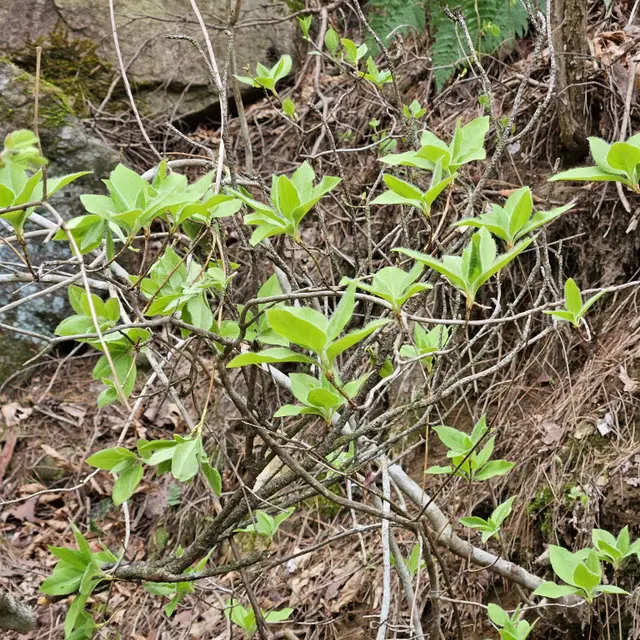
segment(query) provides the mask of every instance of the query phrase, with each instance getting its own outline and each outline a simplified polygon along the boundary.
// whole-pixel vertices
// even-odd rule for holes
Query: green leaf
[[[503,627],[509,620],[509,616],[502,608],[495,604],[489,602],[488,607],[488,614],[489,618],[492,622],[498,626]]]
[[[342,332],[352,317],[355,305],[355,293],[356,285],[352,284],[345,291],[328,324],[326,332],[326,339],[331,342],[336,339]]]
[[[500,527],[506,518],[510,515],[515,497],[512,497],[507,500],[499,505],[492,513],[490,519],[498,527]]]
[[[76,592],[80,585],[84,573],[84,569],[80,570],[60,562],[56,565],[50,577],[43,582],[40,589],[43,593],[54,596],[67,595]]]
[[[575,316],[577,317],[580,313],[582,306],[581,294],[579,289],[573,279],[569,278],[565,283],[565,305],[567,310]]]
[[[556,599],[579,593],[577,588],[567,585],[558,585],[552,582],[543,582],[532,594],[532,596],[538,596],[547,598]]]
[[[598,182],[605,181],[620,182],[629,185],[629,180],[618,174],[607,172],[598,167],[579,167],[562,172],[549,178],[549,182],[564,181],[589,181]]]
[[[597,592],[602,593],[614,594],[625,595],[629,595],[629,593],[621,588],[613,585],[601,585],[593,589]]]
[[[476,472],[474,477],[478,481],[484,481],[494,477],[504,475],[510,471],[516,464],[514,463],[503,460],[494,460],[486,463],[480,470]]]
[[[171,471],[173,476],[178,480],[185,482],[191,479],[197,474],[199,466],[197,456],[201,443],[198,437],[187,439],[177,445],[173,454]]]
[[[114,505],[118,506],[129,499],[133,494],[143,476],[143,468],[141,463],[135,463],[123,471],[118,477],[113,487],[112,498]]]
[[[407,199],[420,201],[423,195],[421,190],[409,183],[399,179],[394,176],[386,173],[383,178],[386,185],[395,193]]]
[[[321,354],[327,342],[327,334],[328,322],[324,316],[313,309],[307,308],[288,307],[269,309],[266,313],[268,323],[274,331],[293,343]]]
[[[549,556],[552,567],[556,575],[565,583],[574,585],[573,579],[575,570],[580,563],[580,559],[569,551],[561,547],[554,545],[549,545]]]
[[[234,358],[227,364],[227,368],[234,368],[251,365],[270,364],[292,362],[299,362],[313,364],[317,362],[312,358],[283,347],[276,347],[261,351],[257,353],[251,352],[247,352],[239,355]]]
[[[280,610],[274,610],[264,613],[263,615],[265,622],[270,623],[275,623],[284,621],[289,619],[292,613],[293,613],[293,609],[289,608],[285,608]]]
[[[216,468],[211,466],[208,461],[204,461],[200,463],[200,467],[208,482],[214,492],[218,496],[220,496],[222,491],[222,479],[220,474]]]
[[[368,336],[375,331],[391,322],[391,319],[380,319],[372,321],[362,328],[353,331],[347,334],[342,338],[330,344],[326,351],[327,358],[332,362],[339,355]]]
[[[100,469],[106,470],[110,470],[117,464],[125,460],[131,460],[133,461],[137,459],[136,455],[132,452],[122,447],[115,447],[102,450],[93,455],[86,460],[87,464]]]
[[[471,448],[472,444],[468,435],[463,432],[451,427],[441,425],[433,427],[434,430],[443,444],[449,449],[459,451],[466,451]]]

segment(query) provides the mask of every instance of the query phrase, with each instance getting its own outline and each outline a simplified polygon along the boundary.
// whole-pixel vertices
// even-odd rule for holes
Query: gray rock
[[[115,0],[115,10],[120,48],[126,65],[133,59],[127,74],[135,85],[144,107],[149,111],[167,116],[194,113],[218,102],[200,55],[190,43],[166,39],[168,35],[188,35],[204,45],[201,31],[188,0]],[[1,0],[0,5],[0,50],[9,54],[22,51],[40,37],[45,37],[57,26],[62,25],[71,38],[87,39],[97,44],[100,58],[117,70],[118,64],[113,40],[108,3],[91,0]],[[254,69],[257,61],[271,65],[286,53],[294,56],[296,37],[299,31],[295,19],[263,24],[267,20],[285,16],[288,10],[285,3],[278,0],[243,0],[236,33],[235,48],[239,72],[248,64]],[[227,21],[227,0],[199,0],[198,5],[209,31],[215,54],[222,74],[227,52],[227,39],[224,32]]]
[[[78,197],[80,193],[105,192],[101,181],[119,161],[119,155],[99,140],[91,136],[72,114],[63,94],[52,85],[44,84],[40,92],[40,131],[44,155],[52,160],[47,169],[52,177],[83,170],[92,171],[94,175],[83,177],[52,198],[52,203],[65,219],[82,213],[83,209]],[[34,78],[6,60],[0,59],[0,142],[10,132],[16,129],[33,127],[34,102],[33,97]],[[57,325],[69,312],[65,289],[60,290],[21,305],[0,316],[0,322],[50,336]],[[33,346],[8,331],[0,329],[0,382],[17,370],[18,366],[33,354]],[[55,260],[65,260],[71,255],[63,242],[29,241],[27,245],[32,265],[39,266]],[[26,296],[41,289],[43,285],[20,285],[0,283],[0,307],[18,298]],[[5,245],[0,245],[0,276],[10,274],[12,267],[25,271],[14,254]],[[13,234],[2,225],[0,235],[7,236]],[[38,228],[30,225],[27,230]]]

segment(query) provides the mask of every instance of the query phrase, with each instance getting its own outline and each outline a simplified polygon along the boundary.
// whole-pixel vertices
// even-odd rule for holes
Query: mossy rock
[[[3,0],[0,4],[0,49],[32,71],[35,67],[35,45],[43,46],[42,76],[64,89],[76,111],[83,111],[88,100],[97,106],[102,101],[119,66],[112,35],[110,12],[106,4],[92,0]],[[181,34],[202,42],[202,34],[189,0],[136,0],[114,0],[120,50],[125,63],[129,63],[128,76],[149,115],[178,117],[201,111],[217,103],[217,95],[200,54],[189,42],[167,39],[168,35]],[[256,62],[273,65],[284,53],[296,58],[296,43],[301,33],[295,20],[273,21],[290,13],[287,3],[280,0],[244,0],[236,29],[235,50],[239,72],[249,64],[254,70]],[[218,65],[222,74],[227,56],[227,39],[224,33],[228,16],[227,0],[199,0],[198,5],[210,34]],[[115,88],[122,93],[122,82]]]

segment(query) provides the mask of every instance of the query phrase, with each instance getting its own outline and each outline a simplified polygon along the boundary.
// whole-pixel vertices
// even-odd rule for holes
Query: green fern
[[[420,34],[424,32],[426,24],[425,0],[369,0],[366,6],[368,23],[381,39],[384,44],[390,44],[389,34],[394,33],[404,33],[409,30],[413,30]],[[378,46],[371,40],[367,42],[369,49],[375,51]]]
[[[455,7],[462,12],[470,34],[477,50],[483,53],[493,53],[505,45],[512,43],[515,38],[525,36],[528,30],[528,15],[520,0],[458,0]],[[434,6],[431,12],[430,27],[434,36],[434,42],[431,52],[433,63],[436,68],[435,74],[436,90],[439,91],[457,69],[465,63],[469,52],[462,29],[448,18],[439,6]]]
[[[368,11],[368,18],[372,27],[384,42],[388,42],[388,35],[395,30],[404,31],[411,28],[422,34],[426,26],[425,15],[425,7],[429,6],[430,13],[429,28],[435,39],[430,52],[435,70],[436,88],[439,92],[456,70],[465,64],[468,56],[468,48],[461,28],[447,17],[438,3],[421,0],[371,0],[367,3]],[[461,11],[477,50],[482,53],[493,53],[516,38],[526,36],[528,29],[528,15],[521,0],[452,0],[450,7]]]

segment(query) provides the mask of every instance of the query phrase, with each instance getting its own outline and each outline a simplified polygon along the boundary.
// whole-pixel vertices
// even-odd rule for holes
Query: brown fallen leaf
[[[2,415],[7,427],[14,427],[27,418],[32,414],[33,410],[34,409],[22,407],[18,402],[12,402],[2,406],[1,411]]]
[[[637,390],[639,386],[638,382],[634,380],[630,377],[626,368],[624,365],[620,365],[618,378],[624,384],[623,390],[629,393],[633,393]]]
[[[547,422],[542,425],[542,427],[544,430],[544,435],[542,439],[543,443],[549,445],[555,444],[560,441],[563,435],[564,431],[561,426],[555,423],[551,422]]]
[[[34,497],[28,500],[27,500],[8,512],[9,515],[22,522],[26,521],[33,523],[38,523],[39,521],[35,515],[35,511],[38,501],[38,497]]]
[[[17,434],[13,431],[9,431],[4,445],[0,454],[0,482],[1,482],[12,458],[17,440]]]

